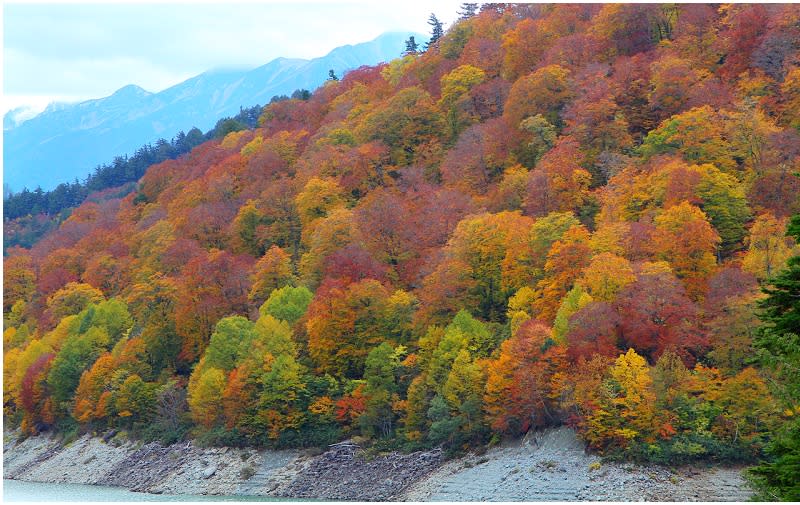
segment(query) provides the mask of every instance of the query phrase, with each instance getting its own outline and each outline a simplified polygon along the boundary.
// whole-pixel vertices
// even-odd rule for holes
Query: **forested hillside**
[[[29,250],[13,249],[4,263],[4,414],[28,432],[116,427],[168,441],[190,436],[206,442],[280,447],[327,444],[352,435],[407,449],[441,444],[456,450],[558,423],[573,425],[591,448],[604,454],[674,463],[693,460],[757,461],[780,428],[797,417],[799,398],[772,386],[798,380],[782,359],[796,351],[779,343],[798,323],[759,329],[764,288],[800,250],[786,228],[800,201],[800,52],[800,8],[794,5],[488,5],[473,13],[467,4],[462,18],[427,49],[376,67],[363,67],[317,89],[308,100],[284,100],[265,107],[257,129],[234,132],[148,169],[133,195],[82,205],[57,229]],[[773,316],[797,309],[790,298]]]
[[[83,203],[87,198],[98,203],[110,199],[124,197],[135,189],[135,184],[151,165],[170,159],[178,158],[206,140],[220,138],[231,132],[256,127],[261,111],[260,105],[242,109],[236,116],[219,119],[214,127],[204,134],[197,128],[192,128],[188,133],[180,132],[169,141],[161,138],[153,144],[146,144],[138,149],[132,156],[116,156],[112,162],[97,166],[83,182],[62,183],[49,192],[37,187],[33,192],[27,189],[3,197],[3,251],[4,257],[9,248],[17,246],[30,248],[43,236],[69,217],[73,209]],[[306,90],[296,90],[297,96],[306,98],[311,94]],[[272,102],[289,98],[284,96],[274,96]]]

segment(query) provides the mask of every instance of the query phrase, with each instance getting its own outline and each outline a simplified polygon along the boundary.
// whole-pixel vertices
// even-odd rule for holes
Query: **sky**
[[[136,84],[151,92],[157,92],[209,69],[224,67],[257,67],[277,57],[312,58],[322,56],[337,46],[368,41],[387,31],[431,33],[427,21],[432,11],[447,26],[455,20],[461,2],[448,0],[410,1],[289,2],[283,1],[198,2],[108,1],[95,3],[6,1],[2,5],[3,47],[2,113],[24,104],[40,111],[50,101],[76,101],[107,96],[126,84]]]

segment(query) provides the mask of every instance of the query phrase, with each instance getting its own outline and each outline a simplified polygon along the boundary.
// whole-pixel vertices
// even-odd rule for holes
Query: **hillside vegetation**
[[[30,249],[13,249],[4,263],[4,413],[27,431],[120,428],[169,441],[190,435],[208,443],[283,447],[327,444],[355,434],[384,446],[465,448],[549,425],[570,424],[591,448],[603,454],[675,463],[698,459],[756,461],[783,424],[797,416],[797,399],[769,386],[792,375],[753,356],[783,352],[758,340],[760,291],[799,249],[786,232],[790,216],[798,211],[800,148],[800,9],[794,5],[490,5],[461,19],[427,49],[376,67],[363,67],[317,89],[308,100],[284,100],[265,107],[258,128],[234,132],[148,169],[132,195],[79,206],[62,225]]]
[[[29,248],[50,231],[68,218],[74,208],[88,200],[100,203],[105,200],[124,197],[134,190],[137,182],[151,165],[182,156],[198,145],[209,139],[222,138],[228,133],[256,126],[261,112],[261,106],[257,105],[249,108],[244,108],[234,117],[221,118],[212,129],[203,134],[198,128],[192,128],[187,135],[181,131],[170,141],[159,139],[154,145],[146,144],[138,149],[132,156],[116,156],[112,163],[97,166],[81,184],[77,179],[72,183],[62,183],[49,192],[37,187],[34,191],[26,189],[18,193],[11,193],[3,198],[3,251],[4,257],[8,249],[17,246]],[[299,96],[310,93],[306,90],[298,90]],[[289,98],[275,96],[273,101]]]

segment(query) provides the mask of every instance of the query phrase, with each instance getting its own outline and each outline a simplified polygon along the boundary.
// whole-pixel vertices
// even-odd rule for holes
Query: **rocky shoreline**
[[[603,463],[595,456],[586,454],[573,432],[563,427],[529,436],[520,441],[492,449],[481,455],[471,454],[447,462],[440,450],[402,454],[397,452],[370,456],[353,443],[336,444],[323,454],[313,455],[298,450],[276,451],[230,448],[199,448],[188,442],[166,446],[156,443],[144,444],[108,437],[102,438],[86,435],[64,446],[54,437],[45,435],[19,440],[18,433],[5,433],[3,446],[4,478],[38,482],[107,485],[156,494],[230,495],[307,499],[378,501],[566,501],[589,500],[638,501],[746,501],[751,494],[741,474],[741,468],[704,468],[690,467],[674,470],[661,467]]]

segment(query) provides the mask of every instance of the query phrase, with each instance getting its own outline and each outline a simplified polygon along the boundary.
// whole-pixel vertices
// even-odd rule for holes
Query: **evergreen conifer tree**
[[[461,20],[468,19],[472,17],[477,13],[478,7],[478,3],[462,3],[460,9],[461,9],[458,13]]]
[[[435,45],[438,41],[444,35],[443,26],[442,22],[438,20],[434,13],[431,13],[428,23],[431,27],[431,38],[425,47],[426,51],[430,46]]]
[[[410,55],[417,54],[419,48],[419,44],[415,41],[415,37],[413,35],[408,38],[405,42],[406,47],[403,55]]]
[[[800,349],[800,255],[789,258],[786,268],[770,281],[771,287],[763,289],[767,296],[760,304],[762,325],[754,342],[758,355],[758,360],[775,374],[778,393],[789,409],[795,412],[794,418],[777,434],[766,450],[771,459],[750,470],[753,483],[761,494],[759,498],[771,501],[800,501]],[[790,223],[787,234],[800,241],[800,215],[794,215]]]

